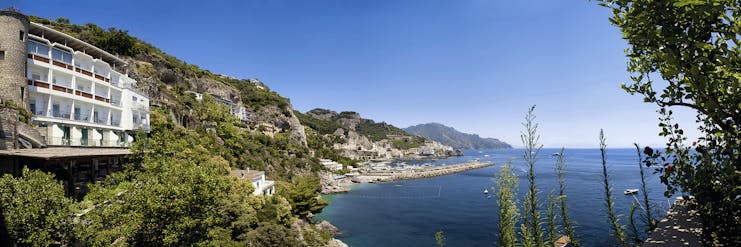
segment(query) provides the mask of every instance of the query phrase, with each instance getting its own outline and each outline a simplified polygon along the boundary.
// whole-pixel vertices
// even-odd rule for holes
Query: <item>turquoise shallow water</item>
[[[443,230],[450,246],[497,246],[498,216],[495,198],[483,194],[484,188],[491,192],[494,185],[493,176],[499,172],[499,165],[513,158],[516,172],[520,177],[520,195],[524,195],[527,188],[526,167],[521,157],[523,153],[522,149],[507,150],[465,151],[466,156],[434,161],[435,164],[455,164],[476,158],[495,162],[495,166],[440,177],[378,184],[366,184],[354,185],[351,193],[327,196],[331,203],[317,218],[328,220],[341,229],[343,234],[338,238],[352,247],[375,246],[435,246],[435,231]],[[566,149],[567,202],[571,218],[577,225],[577,233],[583,246],[603,246],[611,243],[601,180],[601,161],[598,149]],[[622,195],[624,189],[641,187],[635,149],[609,149],[607,155],[616,209],[622,215],[621,222],[628,225],[627,219],[634,197]],[[559,150],[553,149],[543,149],[536,165],[536,177],[542,198],[558,186],[555,171],[555,157],[550,156]],[[665,207],[668,202],[663,195],[664,187],[658,181],[658,176],[647,170],[649,177],[649,191],[652,201]]]

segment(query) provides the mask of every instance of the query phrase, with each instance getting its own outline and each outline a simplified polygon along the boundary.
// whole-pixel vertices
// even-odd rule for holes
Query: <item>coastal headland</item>
[[[349,174],[337,176],[333,176],[329,174],[322,176],[322,194],[345,193],[350,191],[349,185],[356,183],[373,183],[415,179],[433,177],[447,175],[495,165],[491,162],[470,161],[468,162],[450,165],[412,165],[392,166],[387,163],[383,163],[371,164],[361,168],[357,174]]]

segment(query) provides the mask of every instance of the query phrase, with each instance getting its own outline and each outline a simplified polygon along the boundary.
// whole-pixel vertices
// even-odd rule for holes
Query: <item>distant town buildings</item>
[[[337,162],[327,159],[320,159],[320,163],[327,169],[333,171],[338,171],[343,169],[343,165]]]

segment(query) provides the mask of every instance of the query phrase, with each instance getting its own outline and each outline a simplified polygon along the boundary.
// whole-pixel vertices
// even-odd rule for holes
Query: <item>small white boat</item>
[[[483,192],[484,194],[488,194],[489,193],[488,190],[489,189],[485,189]]]
[[[636,189],[626,189],[624,192],[625,195],[628,195],[637,193],[640,190]]]

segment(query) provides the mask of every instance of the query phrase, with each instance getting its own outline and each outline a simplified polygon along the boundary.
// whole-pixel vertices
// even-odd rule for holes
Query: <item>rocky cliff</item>
[[[357,112],[343,112],[339,113],[324,109],[315,109],[303,114],[299,113],[299,117],[303,124],[314,131],[324,139],[330,141],[331,147],[339,151],[342,156],[357,160],[417,159],[429,157],[441,157],[461,154],[449,146],[417,136],[413,136],[394,126],[383,122],[377,123],[372,120],[362,118]]]

